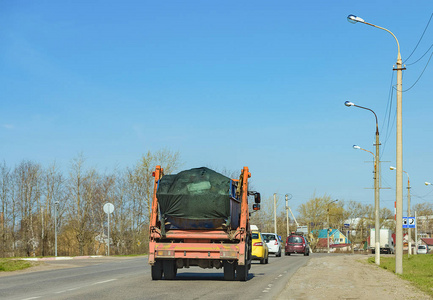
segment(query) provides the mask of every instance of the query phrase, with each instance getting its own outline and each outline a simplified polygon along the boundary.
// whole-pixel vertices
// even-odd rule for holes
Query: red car
[[[293,253],[301,253],[305,255],[303,256],[308,256],[310,252],[308,240],[302,235],[296,234],[290,234],[292,235],[288,236],[286,241],[285,248],[285,255],[289,255]]]

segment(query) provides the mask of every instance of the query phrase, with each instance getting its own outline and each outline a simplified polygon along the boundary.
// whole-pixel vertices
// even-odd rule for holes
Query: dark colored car
[[[305,254],[304,255],[304,256],[308,256],[310,252],[309,244],[307,238],[302,235],[294,234],[290,234],[292,235],[288,236],[286,241],[285,248],[285,255],[289,255],[293,253]]]

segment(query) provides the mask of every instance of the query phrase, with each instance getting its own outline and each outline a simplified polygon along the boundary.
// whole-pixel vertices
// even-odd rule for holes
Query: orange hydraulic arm
[[[239,248],[239,257],[238,264],[243,266],[246,262],[245,258],[247,257],[245,252],[246,248],[245,246],[249,225],[248,218],[249,220],[248,196],[248,178],[252,177],[248,169],[248,167],[244,167],[242,171],[239,183],[241,186],[241,211],[240,228],[240,232],[239,241],[240,239]]]
[[[248,219],[249,214],[248,205],[248,178],[252,177],[251,176],[251,172],[250,174],[248,167],[244,167],[241,174],[242,180],[242,181],[238,183],[242,185],[241,200],[241,215],[240,226],[241,230],[245,230],[246,232],[247,225],[249,225],[247,221]]]
[[[156,194],[158,183],[158,182],[161,178],[163,175],[163,169],[158,165],[152,175],[155,178],[154,183],[153,197],[152,204],[152,210],[150,224],[150,229],[152,232],[153,227],[157,226],[156,225],[158,208]]]
[[[158,182],[163,175],[163,169],[158,165],[152,175],[155,178],[154,183],[154,188],[152,204],[152,210],[149,228],[150,232],[149,255],[149,263],[153,264],[155,261],[155,238],[156,232],[160,231],[156,227],[158,211],[158,207],[156,195],[157,190]]]

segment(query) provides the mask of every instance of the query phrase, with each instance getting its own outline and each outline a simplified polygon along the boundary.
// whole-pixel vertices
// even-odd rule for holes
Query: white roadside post
[[[274,233],[278,234],[277,233],[277,225],[276,210],[276,193],[273,194],[274,206]]]
[[[417,228],[418,228],[417,221],[417,213],[416,210],[414,214],[415,218],[415,244],[414,255],[418,254],[417,253],[418,247],[418,238],[417,240],[418,235]]]
[[[107,214],[108,218],[108,241],[107,245],[108,249],[107,253],[109,257],[110,255],[110,215],[114,210],[114,205],[111,203],[106,203],[103,207],[104,212]]]

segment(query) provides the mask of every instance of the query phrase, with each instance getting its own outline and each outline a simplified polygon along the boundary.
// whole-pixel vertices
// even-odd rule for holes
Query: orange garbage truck
[[[155,179],[150,222],[149,252],[148,261],[151,266],[151,275],[153,280],[165,279],[170,280],[176,277],[178,269],[196,266],[203,268],[223,268],[224,279],[246,281],[251,264],[251,248],[250,211],[247,199],[254,197],[253,210],[260,210],[260,194],[254,191],[248,191],[248,180],[251,176],[247,166],[242,169],[239,179],[232,179],[205,167],[190,169],[171,175],[164,175],[162,167],[157,166],[153,175]]]

